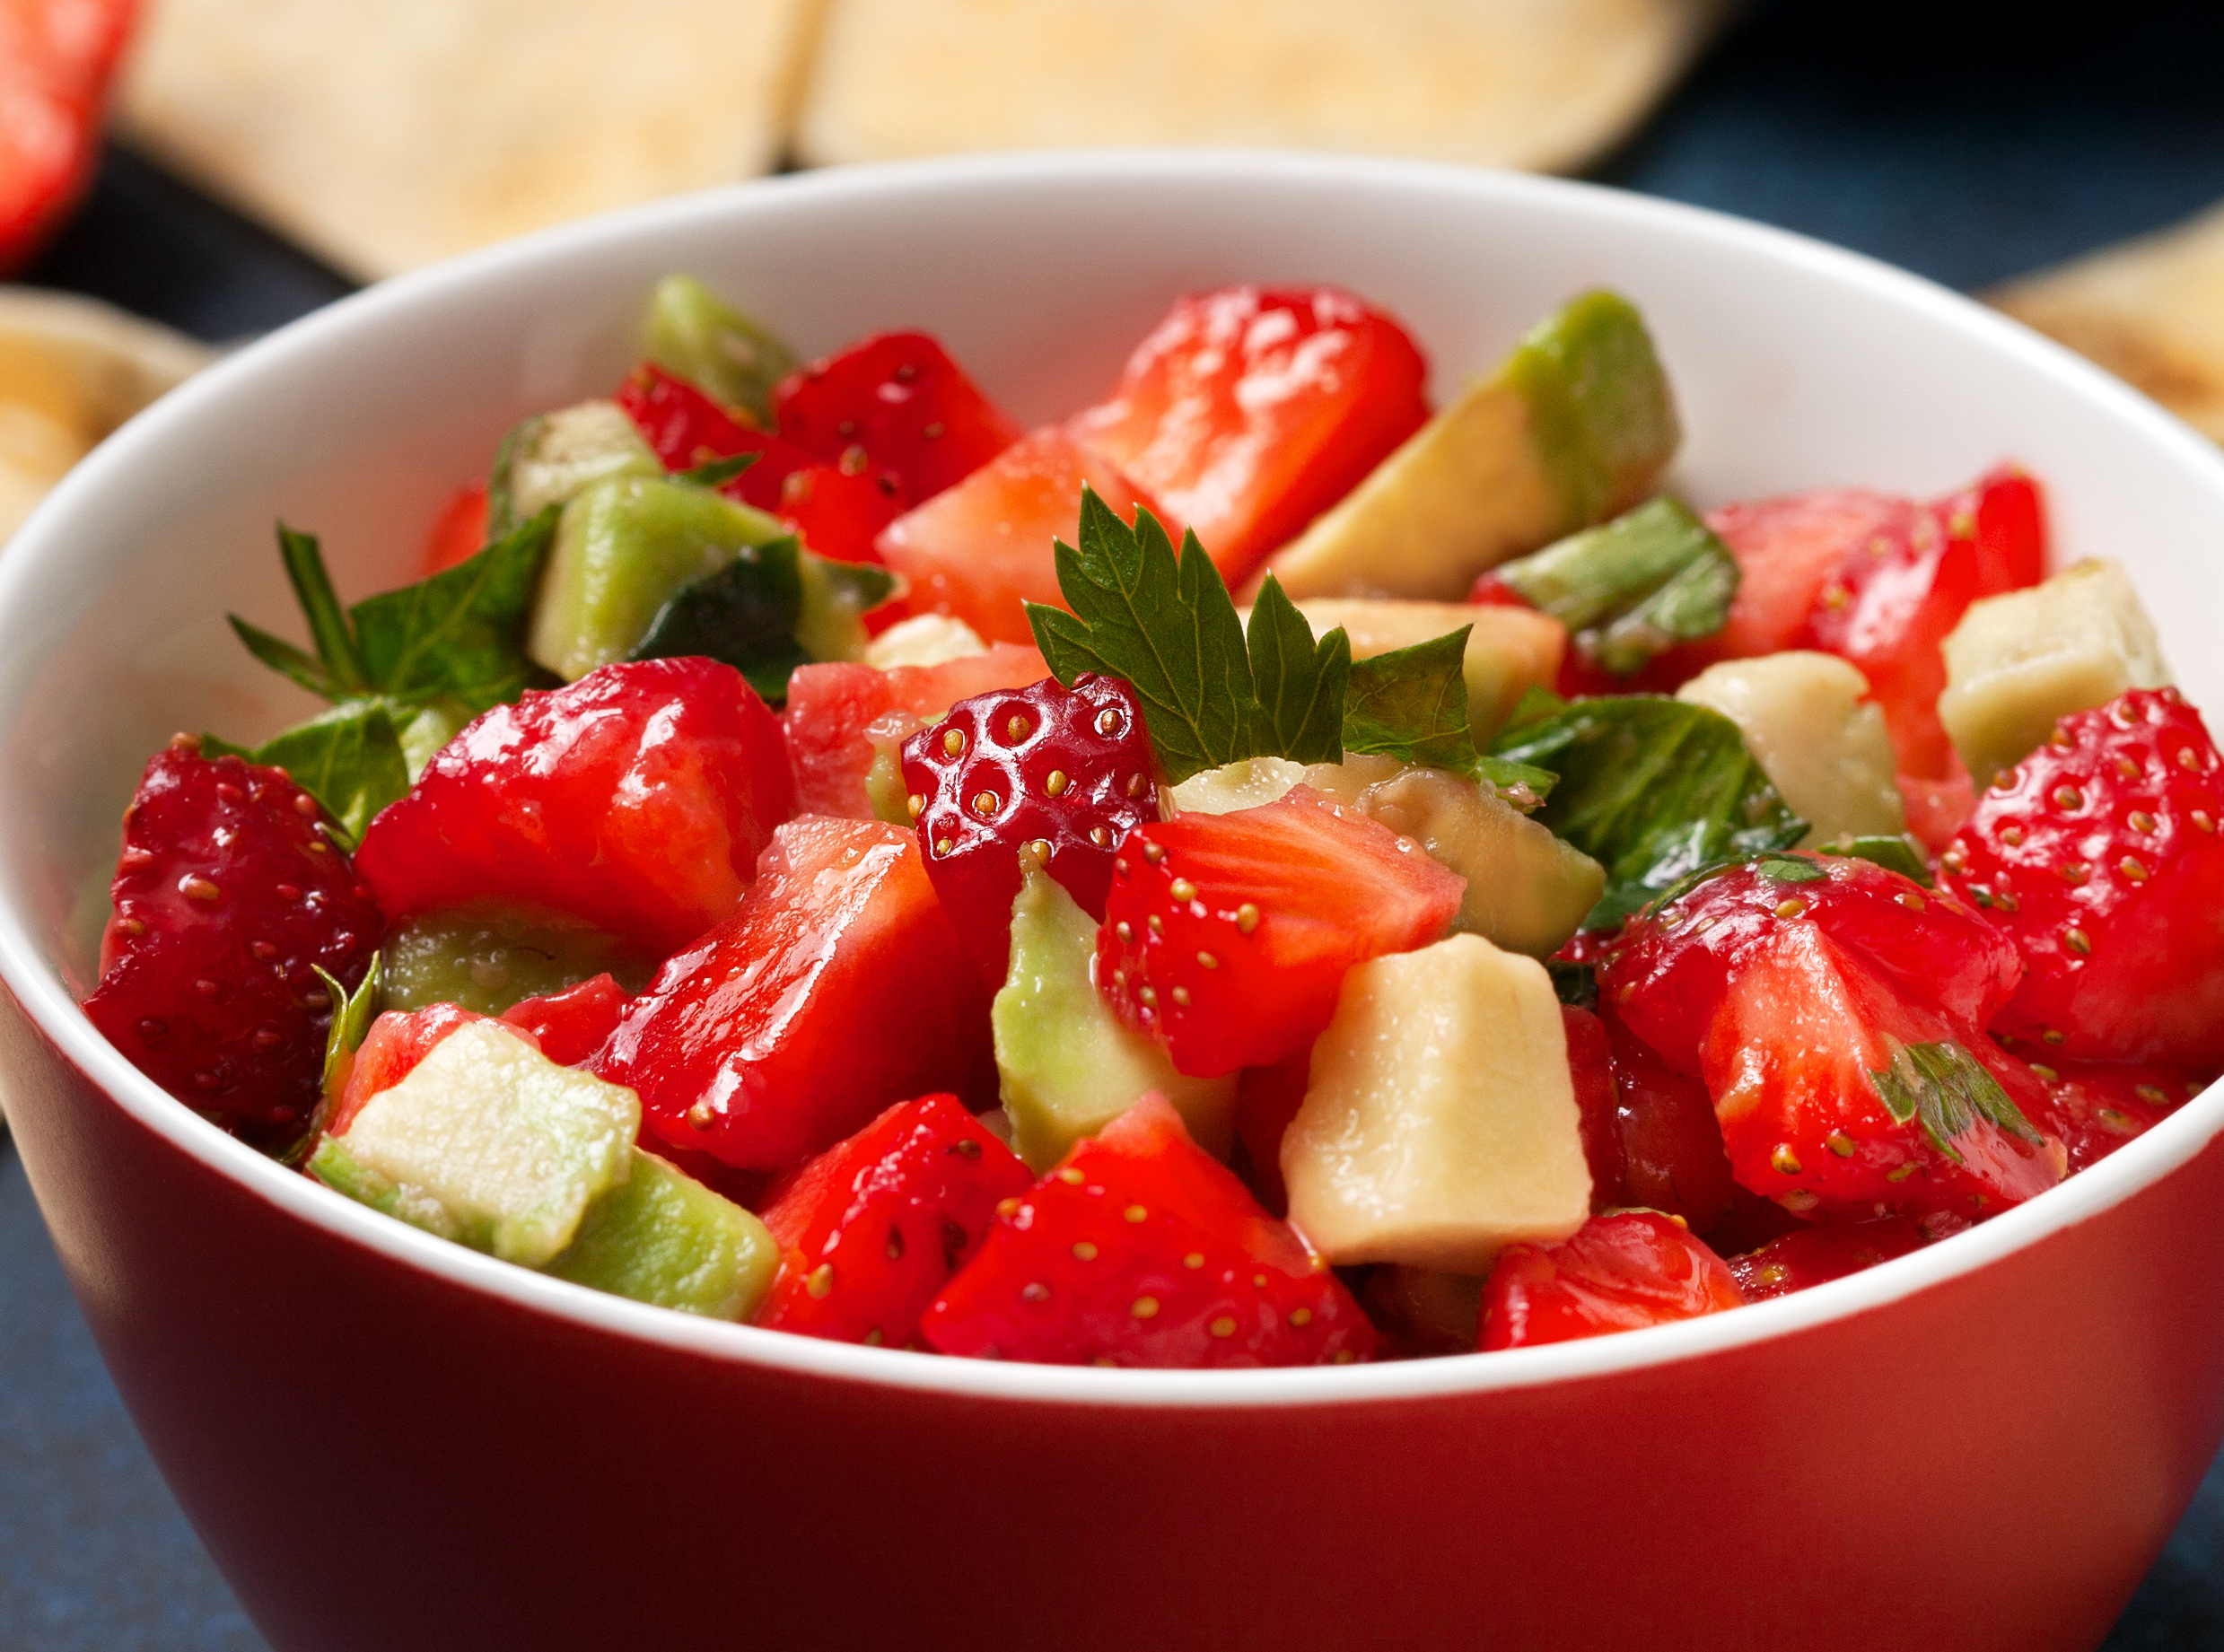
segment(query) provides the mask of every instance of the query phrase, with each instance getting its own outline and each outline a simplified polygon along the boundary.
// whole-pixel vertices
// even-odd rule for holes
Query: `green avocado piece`
[[[385,1008],[411,1011],[436,1003],[452,1003],[487,1016],[498,1016],[521,1000],[552,993],[608,972],[630,992],[645,984],[655,966],[608,933],[563,913],[527,905],[482,899],[426,913],[400,922],[390,933],[380,954]]]
[[[1500,371],[1500,380],[1520,393],[1529,407],[1532,440],[1539,464],[1554,488],[1569,530],[1605,520],[1639,498],[1675,454],[1681,433],[1666,378],[1639,311],[1618,293],[1599,290],[1582,294],[1528,330]]]
[[[696,386],[717,401],[744,409],[761,425],[769,425],[772,389],[796,365],[787,346],[763,325],[724,302],[695,277],[677,273],[661,279],[652,292],[644,325],[644,354],[654,365]]]
[[[487,1021],[461,1026],[439,1043],[403,1079],[367,1101],[343,1138],[324,1137],[310,1161],[310,1171],[337,1191],[433,1233],[526,1266],[542,1267],[570,1246],[591,1204],[626,1179],[642,1110],[634,1091],[552,1062],[509,1028]]]
[[[1148,1091],[1156,1090],[1171,1101],[1198,1144],[1224,1158],[1231,1140],[1236,1078],[1196,1079],[1179,1074],[1159,1045],[1123,1027],[1095,988],[1091,973],[1098,927],[1056,881],[1030,864],[1014,905],[1009,975],[992,1007],[992,1025],[1003,1106],[1013,1124],[1013,1149],[1038,1174],[1048,1170],[1081,1138],[1094,1134]]]
[[[613,400],[594,399],[529,418],[512,429],[499,449],[489,477],[487,540],[492,543],[551,504],[564,504],[595,482],[616,476],[662,476],[664,468],[630,418]]]
[[[1641,318],[1629,302],[1608,292],[1584,293],[1528,330],[1494,375],[1471,384],[1266,565],[1291,598],[1371,597],[1454,600],[1464,598],[1478,573],[1615,514],[1642,495],[1674,454],[1680,435],[1668,385]]]
[[[748,552],[786,536],[778,520],[704,487],[676,480],[627,475],[593,483],[564,506],[528,632],[528,653],[535,661],[570,681],[626,657],[647,636],[661,607],[681,590],[726,569]]]
[[[571,1281],[632,1299],[723,1320],[744,1320],[753,1313],[778,1270],[778,1247],[760,1219],[653,1155],[633,1149],[628,1176],[590,1206],[573,1242],[548,1263],[545,1272]]]

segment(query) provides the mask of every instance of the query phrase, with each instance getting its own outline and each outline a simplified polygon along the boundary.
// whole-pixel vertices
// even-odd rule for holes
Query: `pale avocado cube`
[[[309,1168],[335,1189],[433,1233],[525,1266],[542,1267],[571,1244],[591,1203],[626,1180],[641,1114],[635,1092],[551,1062],[512,1030],[493,1022],[473,1022],[451,1032],[402,1080],[367,1101],[343,1137],[322,1141]]]
[[[1641,316],[1619,295],[1596,291],[1579,297],[1528,330],[1494,375],[1472,384],[1266,565],[1292,598],[1338,596],[1450,599],[1464,596],[1478,573],[1616,513],[1641,498],[1665,468],[1681,438],[1668,382]]]
[[[1788,651],[1760,657],[1716,663],[1681,686],[1677,698],[1719,712],[1737,725],[1748,750],[1791,810],[1810,825],[1801,846],[1815,846],[1843,837],[1896,836],[1905,830],[1904,803],[1896,780],[1896,756],[1879,706],[1868,699],[1869,683],[1860,669],[1836,656],[1808,651]]]
[[[550,505],[565,503],[597,481],[621,476],[661,476],[665,468],[625,411],[611,400],[596,398],[530,418],[512,429],[500,448],[488,484],[488,538],[496,538]]]
[[[2018,762],[2049,737],[2060,717],[2107,704],[2132,687],[2162,687],[2172,681],[2151,621],[2121,566],[2111,561],[2088,560],[2061,572],[2037,586],[1974,602],[1943,644],[1948,682],[1937,704],[1940,719],[1976,784],[1982,789],[2000,771]]]
[[[627,476],[594,483],[564,506],[535,605],[528,637],[528,652],[538,663],[570,681],[626,657],[647,634],[664,603],[684,588],[727,567],[746,553],[785,536],[778,520],[705,487],[676,480]]]
[[[644,354],[654,365],[696,386],[717,401],[744,410],[760,425],[769,424],[771,391],[796,363],[786,345],[765,326],[723,302],[695,277],[676,274],[661,279],[652,292],[644,324]]]
[[[1591,1191],[1567,1054],[1561,1005],[1542,964],[1499,949],[1477,935],[1458,934],[1418,951],[1372,958],[1347,973],[1332,1021],[1312,1047],[1308,1091],[1283,1139],[1280,1158],[1292,1223],[1330,1263],[1390,1263],[1470,1275],[1486,1275],[1501,1250],[1516,1241],[1555,1242],[1574,1233],[1589,1216]]]
[[[729,1321],[749,1318],[769,1287],[779,1265],[778,1247],[760,1219],[655,1156],[635,1149],[631,1151],[629,1176],[591,1204],[572,1244],[548,1263],[545,1272],[582,1285],[642,1302]]]
[[[1014,1149],[1031,1169],[1045,1173],[1081,1138],[1092,1135],[1151,1090],[1164,1095],[1181,1114],[1193,1140],[1222,1158],[1231,1142],[1235,1076],[1202,1079],[1179,1074],[1160,1045],[1124,1027],[1098,992],[1092,976],[1098,928],[1061,886],[1038,867],[1029,866],[1013,909],[1009,976],[992,1004],[992,1023],[1003,1106],[1012,1123]]]
[[[615,937],[565,914],[528,905],[479,900],[406,919],[390,931],[381,953],[385,1007],[409,1011],[443,1001],[495,1017],[524,999],[551,994],[608,972],[631,991],[644,984],[654,966]]]

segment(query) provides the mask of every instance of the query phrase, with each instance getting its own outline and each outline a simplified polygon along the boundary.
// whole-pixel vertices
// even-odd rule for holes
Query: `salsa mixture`
[[[1936,501],[1844,486],[1694,511],[1660,486],[1680,438],[1671,390],[1639,312],[1612,292],[1581,293],[1524,334],[1499,368],[1432,411],[1423,353],[1395,318],[1336,288],[1235,286],[1179,298],[1095,406],[1025,431],[927,334],[880,333],[801,367],[775,334],[684,275],[653,293],[642,364],[611,394],[525,420],[434,527],[418,581],[344,607],[309,535],[278,529],[308,643],[232,618],[245,646],[330,706],[250,749],[183,733],[153,757],[126,817],[92,1021],[180,1102],[346,1197],[511,1263],[662,1307],[822,1338],[1000,1359],[1176,1367],[1297,1365],[1504,1349],[1668,1323],[1808,1288],[1913,1251],[2043,1192],[2152,1125],[2224,1070],[2224,774],[2121,569],[2088,561],[2049,576],[2040,485],[2009,465]]]

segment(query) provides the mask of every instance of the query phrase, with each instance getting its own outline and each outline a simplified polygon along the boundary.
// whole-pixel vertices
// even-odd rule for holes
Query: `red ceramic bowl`
[[[2095,1169],[1977,1229],[1853,1279],[1715,1318],[1586,1343],[1374,1368],[1199,1375],[1018,1367],[827,1344],[661,1313],[504,1266],[381,1218],[255,1156],[153,1088],[78,1014],[120,809],[145,755],[178,727],[251,735],[303,709],[225,633],[225,609],[284,623],[271,517],[323,530],[344,590],[394,582],[440,500],[520,415],[616,382],[650,280],[686,267],[739,294],[809,351],[890,325],[933,328],[1021,416],[1050,417],[1092,396],[1176,291],[1232,279],[1341,281],[1406,318],[1433,356],[1440,396],[1571,291],[1609,281],[1641,302],[1664,346],[1691,435],[1676,482],[1701,502],[1831,482],[1937,493],[2011,455],[2049,484],[2061,555],[2109,554],[2131,566],[2194,700],[2224,710],[2224,672],[2206,638],[2224,607],[2224,457],[2129,391],[2011,324],[1914,279],[1791,237],[1598,188],[1424,166],[1258,155],[1108,155],[994,160],[813,175],[683,200],[552,233],[377,288],[244,351],[131,424],[58,489],[1,562],[0,1056],[26,1167],[73,1282],[136,1423],[245,1608],[278,1648],[583,1647],[1317,1648],[2092,1648],[2152,1561],[2224,1433],[2224,1091],[2212,1090]]]

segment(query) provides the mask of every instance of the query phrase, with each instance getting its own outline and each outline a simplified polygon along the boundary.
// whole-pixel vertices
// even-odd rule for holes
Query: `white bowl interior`
[[[1852,255],[1707,214],[1582,186],[1417,164],[1246,154],[1108,154],[977,160],[813,174],[662,204],[542,235],[372,290],[245,350],[130,424],[56,492],[0,562],[0,747],[12,782],[0,806],[0,971],[51,1035],[147,1118],[323,1221],[484,1284],[647,1333],[800,1342],[731,1327],[690,1326],[486,1263],[325,1196],[221,1139],[128,1070],[75,1013],[124,805],[146,756],[178,729],[253,739],[307,712],[308,699],[249,658],[223,623],[228,609],[288,635],[301,634],[271,541],[274,517],[320,534],[345,599],[408,578],[431,518],[452,488],[483,470],[502,432],[527,413],[613,388],[634,360],[637,314],[655,276],[690,270],[760,315],[809,355],[873,329],[929,328],[1022,421],[1056,419],[1101,393],[1129,348],[1178,292],[1233,281],[1341,283],[1401,318],[1429,354],[1438,398],[1495,361],[1522,327],[1583,287],[1611,284],[1643,309],[1668,363],[1687,434],[1673,483],[1701,503],[1834,483],[1937,494],[2013,458],[2046,485],[2057,561],[2109,555],[2130,567],[2189,695],[2224,714],[2224,664],[2203,636],[2224,609],[2224,459],[2189,430],[2062,351],[1952,294]],[[1523,1378],[1687,1350],[1861,1305],[1858,1281],[1712,1322],[1537,1353]],[[2216,1094],[2071,1185],[2089,1211],[2157,1176],[2215,1133],[2224,1105]],[[2068,1190],[1897,1268],[1896,1289],[1955,1271],[2072,1214]],[[946,1362],[818,1344],[793,1358],[893,1380],[975,1383]],[[1099,1398],[1142,1374],[1069,1373]],[[1321,1394],[1383,1384],[1390,1371],[1311,1373],[1348,1385]],[[1511,1357],[1447,1362],[1476,1386]],[[1013,1368],[977,1380],[1010,1393]]]

